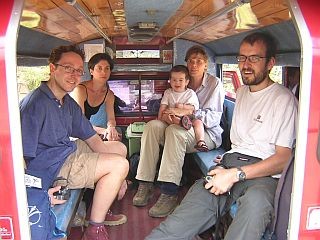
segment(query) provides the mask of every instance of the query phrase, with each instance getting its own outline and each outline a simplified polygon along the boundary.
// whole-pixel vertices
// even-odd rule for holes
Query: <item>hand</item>
[[[170,115],[175,115],[175,108],[168,108],[164,110],[163,113],[163,114]]]
[[[221,155],[218,155],[217,154],[216,159],[212,160],[216,163],[220,163],[222,159],[222,156]]]
[[[127,187],[127,182],[125,179],[122,184],[118,193],[118,198],[116,199],[121,200],[123,198],[126,192],[128,185]]]
[[[50,188],[48,191],[49,198],[52,206],[54,206],[56,204],[62,204],[66,202],[68,200],[60,200],[56,199],[56,197],[52,194],[60,190],[61,188],[61,186],[55,186],[57,187]]]
[[[170,108],[166,109],[163,113],[174,115],[178,117],[181,117],[185,115],[189,115],[192,114],[193,110],[189,109],[181,108]]]
[[[170,125],[173,124],[172,117],[172,115],[165,113],[163,113],[162,116],[162,121],[163,121]]]
[[[107,136],[106,136],[109,142],[110,141],[119,141],[120,139],[118,132],[115,127],[110,127],[110,125],[107,129],[106,134],[107,132]]]
[[[167,124],[172,125],[170,124],[175,124],[179,125],[180,123],[180,118],[174,115],[170,114],[163,114],[162,116],[162,120],[166,122]]]
[[[236,171],[235,167],[234,169],[226,169],[218,167],[213,170],[212,170],[207,174],[213,176],[213,177],[209,182],[205,184],[205,188],[209,190],[212,193],[216,195],[220,195],[225,193],[229,191],[235,182]]]

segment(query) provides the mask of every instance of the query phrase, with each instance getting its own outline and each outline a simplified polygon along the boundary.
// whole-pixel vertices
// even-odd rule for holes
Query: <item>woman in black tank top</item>
[[[93,126],[97,133],[101,136],[101,135],[109,141],[120,141],[121,139],[120,135],[115,128],[116,124],[114,110],[114,93],[109,88],[107,83],[114,65],[110,55],[103,53],[98,53],[91,57],[88,63],[88,68],[91,75],[91,79],[83,82],[77,86],[71,94],[71,95],[80,106],[86,117],[90,120],[90,117],[98,112],[101,106],[105,106],[105,110],[107,115],[107,119],[106,128],[95,126]],[[105,223],[107,225],[116,225],[125,223],[127,220],[126,216],[122,214],[117,215],[113,215],[110,209],[107,215]],[[93,197],[93,189],[87,189],[83,198],[87,206],[88,207]],[[126,181],[124,181],[119,192],[119,198],[120,200],[123,196],[127,187]],[[112,148],[110,144],[112,142],[108,142],[109,146]]]
[[[88,68],[91,75],[91,80],[85,81],[78,85],[75,89],[71,94],[71,95],[80,106],[82,110],[86,117],[90,120],[90,117],[98,112],[100,107],[105,103],[105,108],[107,119],[106,128],[95,126],[94,127],[98,134],[103,136],[109,141],[117,141],[121,140],[121,134],[115,129],[116,125],[114,109],[114,101],[115,97],[113,92],[110,90],[107,82],[109,78],[114,65],[113,61],[109,55],[105,53],[98,53],[91,57],[88,63]]]

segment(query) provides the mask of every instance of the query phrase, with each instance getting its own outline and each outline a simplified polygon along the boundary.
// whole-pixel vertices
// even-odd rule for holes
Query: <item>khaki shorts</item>
[[[59,177],[63,177],[68,179],[68,185],[70,189],[85,188],[94,188],[94,179],[95,171],[99,155],[99,153],[94,153],[91,149],[84,141],[80,140],[76,140],[77,148],[75,152],[70,155],[66,160],[61,169],[58,175]]]

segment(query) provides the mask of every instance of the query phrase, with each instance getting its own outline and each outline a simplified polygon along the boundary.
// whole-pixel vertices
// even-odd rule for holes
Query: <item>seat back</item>
[[[221,118],[220,125],[224,131],[223,130],[222,137],[222,148],[226,151],[230,150],[231,149],[230,132],[234,107],[234,102],[227,99],[225,99],[224,102],[223,109],[223,113]]]
[[[273,232],[274,236],[278,239],[287,239],[287,233],[288,225],[290,210],[291,199],[292,187],[293,178],[294,160],[294,150],[293,155],[290,160],[287,164],[283,171],[279,180],[275,196],[274,203],[274,214],[275,214],[273,222],[272,222],[270,231]]]

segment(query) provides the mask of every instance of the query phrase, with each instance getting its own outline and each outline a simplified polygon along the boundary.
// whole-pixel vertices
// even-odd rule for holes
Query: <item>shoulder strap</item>
[[[107,85],[107,90],[103,100],[102,103],[104,103],[107,95],[109,91],[109,85]],[[100,103],[100,105],[101,105],[101,104]]]

